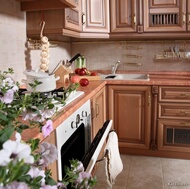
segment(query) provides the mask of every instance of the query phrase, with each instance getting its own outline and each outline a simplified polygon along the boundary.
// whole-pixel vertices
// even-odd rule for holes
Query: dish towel
[[[112,187],[115,183],[116,178],[118,175],[123,169],[123,164],[120,155],[118,145],[118,137],[116,133],[117,132],[111,131],[108,136],[108,138],[106,146],[104,152],[106,154],[105,159],[105,169],[107,180],[107,181],[109,188],[113,188]]]

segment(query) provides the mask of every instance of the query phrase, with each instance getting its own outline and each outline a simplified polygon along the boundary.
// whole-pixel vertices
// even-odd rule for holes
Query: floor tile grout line
[[[132,157],[134,156],[130,156],[129,171],[128,172],[127,178],[126,189],[127,189],[128,185],[129,177],[131,167]]]
[[[162,182],[163,186],[162,188],[165,189],[164,175],[163,169],[162,158],[160,158],[161,172],[162,176],[161,174],[162,178]]]

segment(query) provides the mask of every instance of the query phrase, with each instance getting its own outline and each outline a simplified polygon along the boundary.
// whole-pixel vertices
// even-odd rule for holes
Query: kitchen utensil
[[[60,77],[59,76],[55,77],[54,75],[50,75],[46,73],[40,72],[29,72],[25,71],[24,74],[25,74],[27,78],[25,81],[23,78],[22,82],[26,84],[26,88],[28,92],[34,92],[34,90],[30,85],[31,82],[33,84],[35,80],[40,81],[38,82],[42,82],[39,86],[38,84],[35,90],[37,92],[46,92],[54,90],[56,87],[56,81],[60,79]]]
[[[79,56],[81,56],[79,52],[78,54],[77,54],[69,61],[65,63],[66,68],[67,67],[71,66],[72,62],[76,60]]]
[[[60,60],[60,61],[52,71],[49,75],[51,75],[55,72],[59,65],[64,63],[64,60]]]

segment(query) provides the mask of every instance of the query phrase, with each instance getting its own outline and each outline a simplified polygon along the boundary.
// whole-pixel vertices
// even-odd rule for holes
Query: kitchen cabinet
[[[135,0],[112,0],[110,3],[110,7],[111,27],[111,31],[112,33],[119,32],[137,32],[137,18],[140,13],[140,11],[138,14],[137,7],[137,1]]]
[[[81,5],[80,0],[79,3],[77,7],[75,8],[70,8],[55,10],[34,11],[26,12],[27,33],[28,38],[29,37],[36,36],[36,35],[40,36],[40,28],[39,23],[43,20],[45,21],[44,34],[44,35],[49,36],[56,34],[57,35],[72,36],[79,37],[79,31],[81,31],[81,25],[82,23],[80,18],[81,14],[79,10]]]
[[[50,165],[46,168],[51,169],[52,175],[52,177],[56,182],[58,179],[57,165],[57,161],[55,161],[51,164],[48,164]],[[43,142],[48,142],[48,143],[56,145],[56,138],[55,131],[53,131],[48,137],[43,140]]]
[[[189,14],[190,10],[190,2],[186,0],[149,0],[145,1],[139,0],[140,1],[132,0],[114,0],[110,2],[110,9],[111,25],[110,38],[124,38],[122,37],[128,38],[139,39],[139,37],[144,38],[158,38],[156,39],[165,38],[185,38],[190,36],[189,32],[190,26],[190,18]]]
[[[73,8],[77,6],[77,0],[52,0],[54,1],[50,0],[15,0],[21,2],[21,11],[31,11],[44,10],[61,9],[68,7],[69,7]]]
[[[190,88],[188,87],[183,87],[165,86],[161,86],[160,85],[159,90],[158,116],[158,150],[165,151],[184,152],[190,152]]]
[[[113,126],[118,135],[119,145],[121,152],[127,153],[128,149],[133,149],[150,150],[150,135],[151,113],[151,86],[140,86],[118,85],[108,85],[108,117],[113,120]]]
[[[147,0],[149,1],[144,1],[144,11],[143,9],[144,15],[144,32],[183,32],[187,31],[186,19],[187,15],[186,8],[187,8],[187,4],[186,0]]]
[[[27,34],[29,38],[34,35],[39,35],[40,29],[39,23],[43,20],[45,21],[45,25],[44,34],[48,36],[53,34],[80,38],[104,38],[104,37],[108,38],[109,26],[109,0],[96,1],[90,0],[75,0],[75,8],[63,8],[48,10],[44,10],[26,11]]]
[[[91,110],[92,126],[92,140],[95,137],[98,131],[103,125],[106,120],[106,104],[105,95],[106,95],[105,91],[105,87],[104,87],[96,93],[91,100]]]
[[[82,0],[82,31],[85,32],[109,33],[109,24],[110,26],[109,17],[109,0],[98,0],[100,1],[94,0]]]

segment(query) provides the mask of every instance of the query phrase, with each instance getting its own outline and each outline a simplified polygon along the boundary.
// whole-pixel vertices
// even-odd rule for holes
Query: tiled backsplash
[[[57,42],[57,47],[53,48],[50,48],[50,62],[49,69],[52,70],[60,60],[67,60],[71,58],[71,51],[73,56],[78,52],[85,55],[87,59],[87,67],[91,70],[111,70],[111,66],[118,60],[122,61],[118,68],[120,70],[132,70],[155,71],[190,71],[190,59],[181,59],[183,58],[166,60],[155,60],[155,54],[162,54],[164,50],[170,51],[170,48],[176,45],[181,49],[188,52],[190,49],[189,41],[184,41],[178,42],[172,41],[168,42],[164,41],[140,42],[105,42],[77,42],[73,43],[67,42]],[[15,80],[20,81],[25,78],[23,71],[27,68],[37,69],[40,64],[40,56],[41,50],[29,50],[27,45],[25,12],[20,12],[20,3],[14,0],[1,0],[0,13],[0,67],[1,71],[5,70],[10,67],[14,68],[15,72],[14,76]],[[140,63],[140,66],[131,65],[125,63]]]
[[[117,70],[131,70],[154,71],[190,71],[190,53],[188,54],[189,58],[182,58],[184,57],[176,58],[174,53],[173,55],[170,49],[176,47],[180,49],[180,51],[190,52],[190,41],[151,41],[141,42],[143,41],[135,42],[130,42],[124,41],[118,42],[112,41],[114,42],[77,42],[73,43],[72,48],[72,54],[78,53],[78,52],[85,55],[87,59],[87,65],[88,69],[111,70],[112,65],[114,65],[119,59],[121,62]],[[167,58],[160,59],[159,55],[168,56],[173,56],[174,58]],[[184,55],[184,53],[180,55]]]

